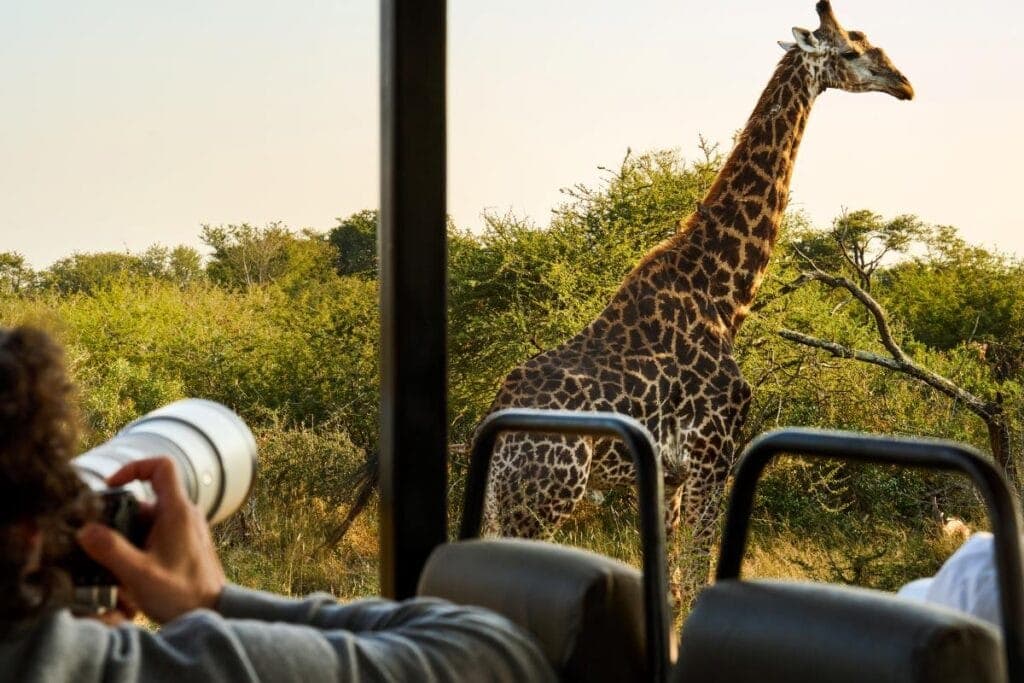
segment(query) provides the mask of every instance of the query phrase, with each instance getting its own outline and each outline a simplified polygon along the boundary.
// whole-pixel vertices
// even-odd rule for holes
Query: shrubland
[[[230,575],[240,582],[287,593],[324,589],[348,597],[377,591],[376,513],[373,504],[337,539],[376,450],[379,389],[375,212],[365,211],[340,220],[331,231],[293,231],[280,224],[205,226],[200,233],[210,255],[185,247],[155,246],[142,253],[77,253],[35,271],[17,253],[0,253],[0,325],[35,324],[52,331],[63,343],[80,398],[83,449],[96,445],[136,416],[183,396],[202,396],[229,404],[251,424],[261,447],[260,476],[250,503],[216,533]],[[987,451],[990,439],[985,424],[958,402],[903,374],[782,339],[779,330],[792,330],[869,352],[885,353],[872,317],[846,291],[800,280],[812,268],[854,281],[884,307],[893,336],[914,361],[1000,408],[1008,426],[1011,457],[1019,460],[1024,419],[1024,265],[1008,256],[966,243],[952,227],[925,225],[912,216],[883,217],[861,210],[841,213],[830,226],[815,226],[797,212],[788,216],[754,312],[736,340],[738,356],[755,395],[743,442],[769,428],[794,425],[957,439]],[[630,154],[595,186],[574,185],[546,226],[516,215],[485,215],[478,229],[449,225],[451,517],[456,520],[468,440],[507,371],[526,358],[571,336],[595,316],[641,255],[674,232],[706,190],[722,159],[706,144],[700,157],[688,162],[672,151]],[[979,500],[966,483],[946,475],[783,459],[772,468],[760,488],[748,567],[751,574],[816,578],[890,589],[935,569],[953,543],[941,536],[938,513],[957,515],[979,529],[985,522]],[[638,563],[639,549],[631,491],[608,491],[588,499],[556,538]]]

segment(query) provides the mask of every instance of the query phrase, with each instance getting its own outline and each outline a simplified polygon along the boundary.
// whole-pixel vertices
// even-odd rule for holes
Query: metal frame
[[[602,412],[581,412],[523,409],[506,409],[491,414],[479,427],[470,460],[459,538],[463,540],[475,538],[480,534],[488,475],[496,441],[502,433],[512,431],[617,437],[625,444],[634,462],[637,480],[643,563],[644,608],[647,639],[647,663],[654,682],[666,681],[670,665],[670,619],[668,611],[663,489],[660,463],[649,432],[633,419],[619,414]]]
[[[754,440],[746,450],[737,467],[729,503],[715,580],[739,579],[747,538],[756,485],[766,466],[778,455],[784,454],[960,472],[967,475],[982,494],[995,537],[995,556],[1001,599],[1001,612],[1009,680],[1016,681],[1024,680],[1024,581],[1022,572],[1020,512],[1017,501],[1001,472],[983,455],[968,446],[946,441],[874,436],[845,432],[804,429],[788,429],[768,433]]]
[[[379,249],[381,329],[381,389],[380,488],[381,586],[383,595],[401,599],[414,595],[417,581],[429,553],[447,537],[446,196],[446,0],[381,0],[381,197]]]
[[[397,599],[412,596],[428,555],[447,535],[446,106],[446,0],[381,0],[381,202],[379,243],[381,328],[381,585],[383,594]],[[787,430],[762,436],[749,447],[738,468],[728,510],[716,579],[739,578],[756,483],[767,463],[779,453],[956,470],[966,473],[982,491],[994,529],[1009,679],[1024,680],[1024,582],[1021,565],[1019,509],[1001,473],[973,449],[946,442],[881,438],[855,434],[809,430]],[[637,468],[644,552],[645,602],[651,670],[662,681],[668,669],[668,624],[660,467],[646,432],[636,423],[619,415],[518,411],[493,414],[481,427],[471,463],[461,535],[463,539],[479,533],[487,469],[498,433],[513,430],[618,436],[628,445]]]

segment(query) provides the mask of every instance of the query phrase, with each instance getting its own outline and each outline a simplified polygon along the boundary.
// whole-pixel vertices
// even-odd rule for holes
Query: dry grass
[[[351,599],[379,593],[377,519],[374,504],[358,518],[337,547],[323,548],[326,531],[341,522],[347,509],[341,508],[328,512],[322,500],[315,499],[309,503],[297,502],[279,509],[263,510],[258,530],[242,537],[221,541],[220,548],[222,559],[230,580],[240,584],[287,595],[302,595],[316,591],[326,591],[342,599]]]
[[[327,591],[345,600],[379,593],[377,515],[372,505],[356,522],[336,549],[320,549],[325,517],[342,517],[344,510],[323,517],[314,502],[308,511],[299,506],[288,514],[269,516],[262,523],[265,531],[249,541],[221,545],[223,561],[231,579],[240,584],[289,595],[300,595],[314,591]],[[905,582],[933,573],[959,542],[939,534],[912,533],[896,527],[887,527],[857,541],[836,534],[817,537],[785,529],[755,535],[743,566],[744,577],[821,581],[858,585],[884,590],[895,590]],[[588,504],[578,517],[558,531],[555,541],[611,556],[637,567],[641,565],[639,535],[633,526]],[[672,545],[672,552],[681,552],[681,541]]]
[[[263,514],[259,531],[245,540],[234,539],[221,544],[221,554],[231,579],[241,584],[294,596],[321,589],[346,599],[379,593],[377,518],[374,503],[359,517],[337,548],[321,549],[324,531],[345,516],[345,507],[329,512],[321,500]],[[956,547],[959,541],[936,533],[912,532],[894,525],[876,528],[858,539],[833,531],[817,536],[785,528],[756,529],[742,569],[746,577],[774,578],[836,582],[892,590],[917,577],[932,574]],[[558,531],[555,541],[588,549],[639,567],[642,559],[633,510],[613,511],[588,501],[576,516]],[[677,540],[672,544],[671,552],[680,553],[684,542]]]
[[[855,585],[893,592],[911,580],[933,574],[959,544],[959,540],[934,532],[913,531],[893,524],[875,526],[870,533],[857,535],[834,530],[826,530],[820,535],[812,535],[783,528],[768,534],[761,534],[752,545],[743,564],[743,575],[752,577],[815,581]]]
[[[324,590],[344,599],[379,594],[377,514],[373,500],[336,547],[322,548],[324,540],[348,513],[347,502],[338,503],[316,495],[304,498],[298,489],[270,491],[267,486],[257,491],[250,511],[217,535],[223,560],[231,580],[241,584],[288,595],[298,595]],[[815,518],[813,529],[788,527],[786,523],[759,517],[754,523],[743,576],[846,583],[890,591],[913,579],[932,574],[960,542],[925,523],[915,525],[894,520],[875,522],[843,513]],[[557,532],[555,542],[585,548],[639,567],[642,562],[635,503],[628,494],[612,492],[601,502],[585,499],[575,513]],[[290,472],[304,460],[326,453],[324,439],[291,436],[266,449],[278,459],[278,471]],[[686,541],[684,533],[670,543],[670,557],[684,557]],[[461,500],[461,476],[454,470],[450,499]],[[454,530],[461,509],[455,501],[449,515]],[[685,615],[677,614],[677,627]]]

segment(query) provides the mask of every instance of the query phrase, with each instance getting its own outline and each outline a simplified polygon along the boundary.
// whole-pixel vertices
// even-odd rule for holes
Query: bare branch
[[[797,249],[798,253],[815,269],[811,272],[805,272],[792,283],[783,288],[783,292],[792,291],[806,282],[815,281],[836,289],[845,289],[868,310],[874,319],[881,342],[891,357],[849,347],[788,329],[779,330],[779,335],[785,339],[807,346],[826,351],[835,357],[862,361],[902,373],[912,377],[964,405],[987,425],[993,456],[1011,481],[1017,486],[1016,469],[1010,450],[1010,436],[1009,425],[998,393],[995,401],[987,401],[963,389],[947,378],[914,362],[896,341],[890,328],[886,311],[869,293],[848,278],[831,275],[823,271]],[[864,277],[863,269],[857,271]]]
[[[817,268],[814,272],[804,273],[804,281],[817,281],[834,288],[844,288],[865,307],[872,315],[875,320],[882,344],[896,360],[905,363],[913,363],[895,340],[890,329],[886,312],[874,298],[859,286],[847,278],[830,275]]]
[[[807,346],[827,351],[835,357],[858,360],[909,375],[939,391],[949,397],[962,402],[973,412],[984,420],[989,420],[997,414],[991,404],[964,390],[946,378],[920,366],[902,354],[902,359],[891,358],[867,351],[854,349],[835,342],[825,340],[788,329],[781,329],[778,334],[783,338]]]
[[[900,363],[894,359],[866,351],[853,349],[838,343],[814,337],[790,329],[780,329],[778,333],[782,338],[807,346],[820,349],[828,352],[835,357],[849,359],[853,359],[873,364],[893,370],[902,371],[903,369]]]
[[[837,244],[840,248],[839,251],[841,255],[853,269],[859,272],[862,270],[857,256],[855,246],[848,246],[842,238],[838,236],[834,238]],[[850,254],[852,250],[853,255]]]

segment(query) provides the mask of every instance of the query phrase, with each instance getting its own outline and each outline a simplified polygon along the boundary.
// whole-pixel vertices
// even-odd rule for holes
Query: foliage
[[[950,226],[938,229],[927,254],[896,266],[887,275],[890,307],[907,321],[917,339],[934,349],[949,350],[967,344],[979,359],[985,362],[999,380],[1015,378],[1020,382],[1024,368],[1024,274],[1024,264],[997,253],[966,244]]]
[[[194,249],[157,246],[138,254],[108,252],[72,255],[36,273],[16,254],[0,253],[0,324],[40,324],[61,338],[80,393],[84,448],[100,442],[129,420],[168,401],[193,394],[221,401],[238,410],[257,432],[264,459],[252,505],[217,536],[234,579],[290,593],[325,587],[347,596],[376,590],[374,516],[363,517],[338,548],[322,548],[326,532],[344,518],[349,502],[347,485],[377,446],[379,389],[376,212],[367,210],[341,220],[327,233],[290,230],[282,224],[205,226],[200,236],[212,252],[205,260]],[[917,360],[980,396],[999,397],[1019,436],[1024,422],[1024,299],[1024,265],[1003,255],[967,244],[950,228],[933,228],[908,215],[888,219],[865,210],[843,213],[823,231],[799,214],[788,215],[755,309],[736,341],[736,353],[755,394],[743,440],[775,426],[800,425],[951,438],[986,447],[987,434],[962,406],[880,368],[842,362],[778,337],[780,328],[803,330],[858,348],[882,351],[871,321],[843,292],[819,287],[791,287],[809,262],[859,278],[891,312],[894,338]],[[671,235],[710,185],[721,160],[714,146],[704,145],[701,157],[688,161],[672,151],[629,154],[595,186],[573,185],[546,227],[513,215],[487,215],[479,231],[449,226],[450,405],[453,442],[465,444],[507,372],[528,357],[573,335],[599,312],[644,252]],[[933,503],[976,524],[984,517],[966,484],[944,476],[786,460],[775,466],[761,488],[752,563],[767,572],[858,581],[886,589],[935,568],[944,548],[930,519]],[[637,562],[635,512],[629,493],[610,491],[601,503],[588,500],[558,538]],[[464,462],[453,457],[452,494],[460,489]],[[1018,458],[1024,447],[1018,438],[1011,446]]]
[[[0,295],[15,295],[26,291],[34,284],[35,274],[27,263],[23,255],[13,252],[0,252]]]
[[[108,283],[120,277],[145,274],[142,258],[127,253],[109,252],[99,252],[88,254],[77,253],[69,257],[58,260],[41,274],[41,284],[44,288],[54,290],[60,294],[89,293],[96,291]]]
[[[335,254],[323,236],[308,230],[297,236],[280,223],[272,223],[262,228],[243,223],[237,225],[215,226],[203,225],[201,238],[214,251],[205,270],[210,278],[219,284],[231,288],[249,288],[275,283],[287,288],[301,287],[308,282],[329,279]]]
[[[335,267],[340,275],[364,275],[376,278],[378,268],[377,237],[378,212],[374,210],[363,210],[344,219],[336,219],[338,223],[328,234],[328,241],[336,250]]]
[[[245,510],[217,529],[216,540],[231,580],[263,589],[290,595],[302,595],[315,590],[326,590],[338,596],[354,598],[377,592],[375,514],[363,515],[339,547],[324,548],[324,530],[338,524],[344,515],[345,485],[362,464],[365,453],[352,443],[340,424],[328,423],[317,426],[289,424],[272,415],[257,431],[260,459],[258,484]]]
[[[376,287],[360,279],[340,278],[295,297],[274,285],[235,293],[204,282],[183,289],[159,280],[117,282],[91,296],[58,297],[50,295],[26,301],[7,300],[0,302],[0,317],[6,325],[30,321],[56,330],[66,348],[74,377],[80,388],[88,443],[107,438],[128,420],[169,401],[188,395],[204,396],[230,405],[248,419],[258,422],[269,412],[291,422],[320,422],[341,418],[361,444],[375,438],[377,375]]]
[[[181,286],[203,279],[205,275],[199,254],[195,249],[180,245],[172,249],[157,244],[141,253],[112,252],[77,253],[57,261],[45,270],[34,274],[22,265],[20,277],[21,285],[16,291],[26,292],[32,289],[48,290],[63,295],[94,293],[119,280],[144,279],[155,279],[175,283]]]
[[[835,219],[829,230],[821,231],[808,227],[791,236],[791,249],[809,262],[827,272],[852,275],[866,292],[871,292],[873,274],[885,263],[887,257],[904,254],[916,244],[929,236],[929,229],[914,215],[901,215],[887,221],[870,210],[862,209],[855,211],[845,211]]]

